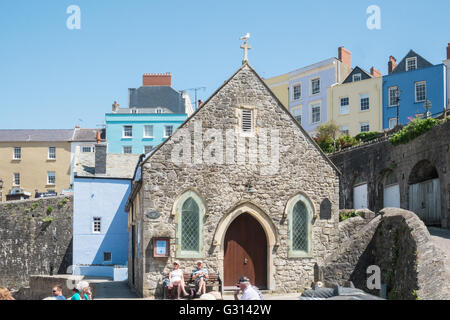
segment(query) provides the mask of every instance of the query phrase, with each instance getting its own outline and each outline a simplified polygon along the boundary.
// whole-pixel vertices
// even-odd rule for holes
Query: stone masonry
[[[176,258],[176,218],[172,214],[176,199],[187,190],[193,189],[203,198],[206,205],[206,215],[202,225],[204,247],[202,259],[211,272],[219,272],[223,276],[223,244],[215,245],[213,240],[221,222],[233,209],[245,203],[259,209],[275,231],[276,245],[267,249],[272,258],[273,270],[267,283],[273,283],[271,290],[279,293],[296,292],[310,286],[314,279],[314,265],[336,250],[339,242],[338,227],[338,193],[339,183],[337,170],[274,96],[248,64],[244,64],[194,115],[181,127],[193,132],[196,125],[202,123],[202,134],[209,128],[235,130],[239,126],[238,107],[249,106],[256,110],[256,130],[263,128],[279,130],[280,144],[279,170],[271,175],[261,174],[261,164],[197,164],[189,165],[172,163],[171,156],[173,148],[183,141],[179,130],[165,143],[156,150],[142,165],[142,186],[133,200],[133,207],[137,208],[132,220],[142,222],[142,255],[135,260],[135,289],[141,296],[150,297],[161,295],[163,273],[168,272],[174,259],[179,260],[183,269],[190,271],[197,259]],[[314,217],[312,224],[312,255],[306,258],[288,258],[288,223],[286,213],[287,202],[298,194],[304,194],[313,205]],[[170,259],[152,258],[153,247],[151,241],[153,237],[170,237]],[[331,214],[329,219],[321,219],[319,210],[324,201],[331,204]],[[162,214],[157,218],[149,219],[148,212],[158,212]],[[257,193],[247,193],[249,181]]]
[[[29,285],[29,276],[34,275],[41,275],[64,274],[72,263],[72,223],[73,197],[54,197],[21,201],[13,201],[0,204],[0,285],[18,289]]]

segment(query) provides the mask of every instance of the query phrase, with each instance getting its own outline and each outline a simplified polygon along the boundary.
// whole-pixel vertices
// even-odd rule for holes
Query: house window
[[[158,114],[162,114],[163,113],[163,109],[161,108],[156,108],[156,113]]]
[[[144,147],[144,153],[146,154],[152,151],[153,150],[153,146],[149,145],[145,146]]]
[[[406,71],[416,70],[417,68],[417,57],[413,57],[411,58],[407,58],[406,61]]]
[[[101,217],[94,217],[93,220],[93,228],[92,226],[93,233],[101,233]]]
[[[243,133],[252,133],[253,131],[253,110],[247,109],[242,109],[241,125],[241,129]]]
[[[47,181],[47,185],[55,185],[56,183],[56,173],[54,172],[48,172]]]
[[[144,137],[147,138],[152,138],[153,136],[153,125],[145,125],[144,128]]]
[[[348,114],[349,112],[349,98],[347,97],[343,98],[341,98],[340,107],[340,114]]]
[[[395,127],[397,124],[397,118],[389,118],[389,129],[391,129],[395,128]]]
[[[110,252],[104,252],[104,262],[112,262],[112,253]]]
[[[360,126],[360,132],[369,132],[370,130],[370,128],[369,123],[361,123]]]
[[[132,146],[123,146],[123,153],[126,154],[132,154]]]
[[[313,79],[311,80],[311,84],[312,92],[311,90],[312,95],[314,95],[320,93],[320,78],[316,78],[318,79]]]
[[[133,136],[132,131],[132,126],[124,126],[123,129],[123,137],[126,138],[131,138]]]
[[[293,88],[293,100],[299,100],[301,97],[301,85],[299,84],[300,85],[295,85]]]
[[[361,81],[362,78],[361,73],[357,73],[359,74],[354,74],[353,77],[353,82]]]
[[[349,127],[347,126],[342,126],[341,125],[340,130],[343,135],[349,135]]]
[[[16,160],[20,160],[21,158],[21,147],[15,147],[13,153],[13,159]]]
[[[171,136],[173,133],[173,126],[165,126],[165,133],[164,137],[166,137],[166,138]]]
[[[370,109],[370,102],[369,95],[367,94],[362,94],[364,95],[360,95],[360,109],[361,111],[365,111]]]
[[[399,90],[397,86],[395,86],[389,88],[389,106],[391,107],[398,106],[399,104]]]
[[[82,146],[82,148],[81,148],[83,153],[89,153],[94,152],[94,147],[90,146]]]
[[[54,147],[49,147],[48,152],[48,159],[52,159],[52,160],[56,159],[56,148]]]
[[[132,108],[131,113],[133,114],[137,114],[138,112],[139,111],[135,108]]]
[[[177,233],[177,257],[193,258],[194,257],[201,257],[203,250],[203,219],[205,212],[205,208],[201,199],[194,191],[188,191],[182,195],[177,202],[176,207],[176,212],[178,224]]]
[[[20,186],[20,173],[14,173],[13,176],[13,185],[16,186]]]
[[[301,124],[302,116],[302,107],[300,106],[296,106],[291,108],[291,112],[292,114],[299,124]]]
[[[419,82],[415,83],[415,102],[424,102],[426,99],[426,82],[424,81]]]
[[[318,105],[313,105],[311,108],[312,120],[312,124],[319,123],[321,120],[321,108],[320,104],[316,104]]]
[[[289,257],[308,257],[311,253],[311,244],[312,224],[313,210],[309,200],[301,194],[296,196],[288,202],[287,209],[289,229]]]

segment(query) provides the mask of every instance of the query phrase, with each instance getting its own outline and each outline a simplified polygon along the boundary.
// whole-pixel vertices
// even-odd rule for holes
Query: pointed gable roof
[[[202,107],[197,109],[182,125],[178,127],[174,134],[178,130],[182,128],[196,116],[203,109],[208,107],[208,103],[234,78],[243,70],[247,68],[253,73],[258,80],[270,94],[271,96],[276,102],[279,108],[289,116],[293,122],[302,133],[305,138],[317,149],[319,153],[339,175],[341,174],[339,170],[317,144],[303,128],[294,117],[276,96],[264,81],[250,65],[246,60],[239,69],[226,81],[206,100]],[[166,140],[157,147],[149,156],[145,158],[141,165],[145,164],[153,155],[157,154],[160,149],[169,141],[172,139],[173,135]]]
[[[417,57],[417,69],[419,69],[433,66],[433,64],[428,61],[411,49],[407,55],[406,55],[392,72],[392,74],[400,73],[402,72],[406,72],[406,61],[408,58]]]
[[[361,74],[361,80],[364,80],[372,78],[372,76],[367,72],[363,69],[358,66],[356,66],[353,70],[343,82],[344,83],[348,83],[353,82],[353,75],[357,74]]]

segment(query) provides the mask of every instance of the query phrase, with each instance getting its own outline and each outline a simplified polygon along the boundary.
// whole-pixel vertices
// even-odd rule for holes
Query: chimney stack
[[[118,105],[116,101],[115,100],[112,106],[112,110],[113,112],[117,112],[120,107],[119,103]]]
[[[343,47],[341,47],[338,48],[338,58],[339,60],[350,68],[351,68],[351,52]]]
[[[106,170],[107,150],[107,145],[104,143],[97,143],[95,146],[95,174],[106,174]]]
[[[380,77],[382,76],[381,72],[373,67],[370,70],[370,74],[374,77],[376,77],[374,78]]]
[[[158,74],[152,73],[150,74],[144,74],[143,77],[143,86],[171,86],[172,84],[172,77],[170,73]]]
[[[450,60],[450,43],[448,43],[447,50],[447,60]]]
[[[388,64],[388,74],[391,74],[397,66],[397,60],[392,56],[390,56]]]

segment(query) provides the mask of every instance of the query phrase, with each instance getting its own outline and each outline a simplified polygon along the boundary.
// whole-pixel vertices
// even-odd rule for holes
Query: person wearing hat
[[[177,293],[177,297],[179,300],[181,293],[183,290],[183,294],[187,296],[189,294],[185,291],[184,284],[184,280],[183,271],[178,267],[180,266],[178,261],[174,261],[173,264],[174,268],[173,269],[169,274],[169,284],[168,288],[169,290],[173,289],[174,285],[178,287]]]
[[[263,300],[261,293],[257,289],[257,288],[251,285],[250,280],[248,277],[244,276],[239,279],[237,286],[240,288],[234,292],[234,296],[235,300],[259,300]],[[239,294],[242,289],[242,295],[240,299],[239,299],[238,294]]]
[[[192,275],[192,280],[194,280],[196,285],[198,289],[197,291],[197,295],[199,296],[206,293],[206,284],[209,278],[208,271],[207,269],[203,267],[203,262],[201,261],[197,261],[197,267],[193,270]]]

